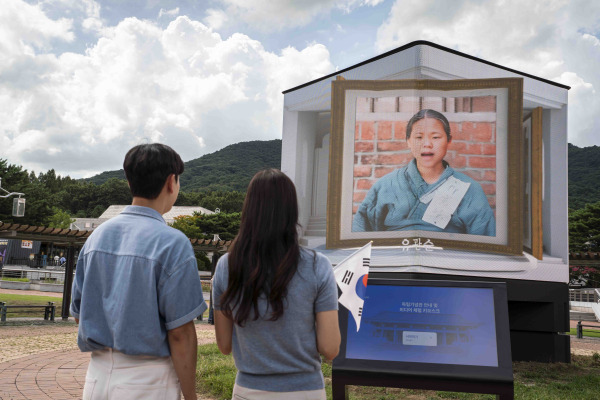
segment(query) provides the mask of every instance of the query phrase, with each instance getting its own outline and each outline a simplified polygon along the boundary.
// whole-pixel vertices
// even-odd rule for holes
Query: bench
[[[4,302],[0,302],[0,322],[6,322],[7,313],[12,312],[14,313],[19,312],[35,313],[42,309],[44,310],[44,320],[48,320],[53,321],[55,320],[56,307],[53,302],[50,302],[46,305],[8,305]],[[9,309],[13,310],[15,311],[9,311]]]
[[[583,327],[591,328],[595,328],[600,330],[600,327],[596,325],[585,325],[580,321],[579,320],[576,329],[576,336],[578,339],[582,339],[583,337]]]

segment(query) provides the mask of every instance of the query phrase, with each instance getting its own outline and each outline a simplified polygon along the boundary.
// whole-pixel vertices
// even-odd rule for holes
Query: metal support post
[[[63,294],[61,316],[63,321],[68,320],[70,307],[73,276],[73,272],[75,263],[74,257],[75,251],[73,245],[69,245],[67,252],[67,264],[65,270],[65,274],[63,290]]]
[[[0,302],[0,321],[2,322],[6,322],[6,313],[7,311],[5,302]]]
[[[577,328],[576,327],[577,333],[577,337],[578,339],[582,339],[583,337],[583,332],[582,325],[581,321],[578,321]]]
[[[220,258],[220,256],[217,251],[213,252],[213,253],[211,265],[211,285],[209,311],[208,323],[212,325],[214,325],[214,314],[213,303],[212,292],[213,294],[212,287],[212,281],[215,271],[216,266],[219,258]]]

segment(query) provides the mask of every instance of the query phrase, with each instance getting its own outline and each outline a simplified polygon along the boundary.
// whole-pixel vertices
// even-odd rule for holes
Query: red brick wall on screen
[[[371,187],[379,178],[407,164],[413,158],[406,142],[406,126],[408,121],[380,120],[357,120],[355,127],[354,184],[353,199],[353,214],[355,213]],[[465,119],[460,122],[450,122],[452,138],[452,142],[449,146],[445,159],[454,169],[471,177],[480,183],[494,212],[496,201],[496,122],[483,122],[469,121],[469,114],[460,112]],[[477,108],[477,112],[488,111],[483,106],[483,110]],[[471,104],[478,104],[482,102],[472,101]],[[357,118],[364,114],[358,113]]]

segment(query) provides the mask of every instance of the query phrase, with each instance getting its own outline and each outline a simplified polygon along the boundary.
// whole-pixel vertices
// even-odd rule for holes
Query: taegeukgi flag
[[[337,265],[334,270],[336,281],[342,293],[338,300],[340,304],[347,308],[354,318],[358,331],[359,329],[366,291],[371,255],[371,241]]]

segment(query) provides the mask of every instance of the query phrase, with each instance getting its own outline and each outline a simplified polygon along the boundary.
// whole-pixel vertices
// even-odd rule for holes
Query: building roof
[[[289,93],[320,81],[335,77],[359,67],[366,65],[419,45],[424,45],[439,49],[444,51],[450,53],[491,66],[513,73],[565,89],[570,89],[569,86],[558,83],[510,68],[470,55],[432,42],[422,40],[418,40],[399,47],[351,66],[322,77],[283,91],[283,94]]]
[[[209,210],[205,208],[197,206],[173,206],[171,210],[163,215],[163,217],[167,223],[172,223],[175,217],[180,216],[192,216],[195,212],[203,214],[214,214],[214,211]],[[127,205],[112,205],[107,208],[107,210],[98,218],[107,220],[116,216],[120,214]]]
[[[338,78],[356,81],[417,80],[449,80],[478,79],[491,80],[501,78],[523,78],[523,108],[528,110],[538,107],[560,110],[568,103],[568,86],[509,68],[427,41],[416,41],[331,74],[284,91],[284,110],[288,112],[331,112],[331,92],[332,82]]]
[[[97,218],[74,218],[72,223],[70,225],[70,229],[81,230],[89,230],[89,231],[93,230],[101,224],[109,219]]]

